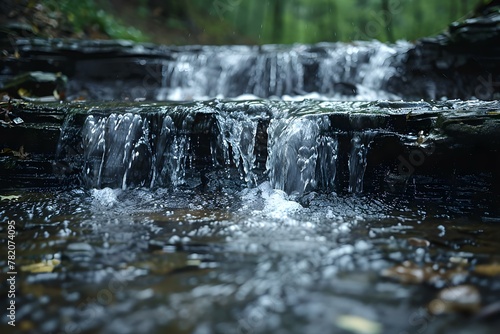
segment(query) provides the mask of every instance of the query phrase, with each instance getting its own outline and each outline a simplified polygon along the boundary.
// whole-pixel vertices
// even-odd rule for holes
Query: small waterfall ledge
[[[52,104],[14,103],[13,112],[25,121],[22,125],[4,129],[9,147],[17,148],[23,146],[27,157],[2,157],[0,180],[3,188],[62,187],[81,185],[92,188],[167,187],[188,187],[205,191],[218,191],[226,187],[253,187],[264,181],[269,181],[273,187],[295,196],[311,192],[361,193],[366,192],[404,193],[418,191],[419,187],[436,186],[441,192],[451,191],[471,177],[484,178],[493,190],[499,188],[498,145],[500,141],[499,103],[474,101],[420,102],[342,102],[311,101],[293,102],[261,100],[245,101],[212,100],[193,103],[80,103]]]

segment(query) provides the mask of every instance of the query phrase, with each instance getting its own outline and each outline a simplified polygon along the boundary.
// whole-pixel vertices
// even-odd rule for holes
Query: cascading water
[[[124,189],[130,186],[142,186],[169,185],[176,186],[182,183],[189,154],[190,141],[177,130],[170,115],[164,116],[160,127],[155,129],[150,119],[142,117],[138,114],[128,113],[124,114],[112,114],[107,117],[98,118],[91,115],[87,117],[82,131],[84,164],[83,171],[83,180],[87,186],[96,188],[107,187],[119,187]]]
[[[149,76],[143,80],[144,89],[154,91],[153,95],[155,100],[185,100],[232,97],[243,100],[272,97],[295,100],[303,98],[357,100],[394,99],[398,97],[386,91],[388,80],[396,74],[404,52],[412,45],[403,42],[391,45],[374,41],[348,43],[323,43],[311,45],[278,46],[274,45],[254,46],[206,46],[159,50],[155,55],[167,53],[168,57],[161,57],[150,64],[142,59],[137,62],[148,69]],[[339,140],[333,124],[323,116],[292,115],[288,105],[279,103],[264,115],[254,114],[243,108],[227,110],[227,100],[214,108],[217,102],[209,108],[214,116],[213,123],[207,133],[210,137],[212,155],[203,158],[213,164],[234,165],[247,186],[254,186],[267,176],[274,188],[298,194],[318,189],[335,191],[336,185],[338,155],[348,155],[349,182],[348,191],[361,193],[370,135],[361,132],[353,136],[351,152],[339,152]],[[185,134],[194,123],[190,117],[199,111],[188,105],[182,107],[184,120],[160,110],[157,116],[139,115],[133,110],[124,114],[113,114],[105,117],[89,116],[82,132],[85,164],[82,179],[88,187],[178,186],[185,182],[185,175],[193,154],[192,140]],[[257,158],[256,148],[267,139],[267,157],[260,156],[261,163],[266,165],[268,175],[255,170]],[[160,85],[145,85],[153,81]],[[257,136],[262,143],[257,145]]]
[[[218,142],[222,144],[223,149],[224,161],[226,165],[230,165],[232,160],[238,169],[241,165],[241,175],[249,186],[255,186],[257,181],[257,177],[253,170],[256,157],[254,153],[255,143],[257,132],[258,119],[252,117],[240,111],[229,113],[217,113],[216,118],[218,123],[220,134]]]
[[[310,117],[305,116],[295,118],[273,119],[268,129],[268,154],[267,167],[271,184],[275,188],[283,190],[287,193],[300,195],[308,191],[314,190],[320,187],[324,189],[332,189],[334,184],[336,169],[337,148],[338,144],[336,138],[322,135],[321,132],[327,130],[330,124],[326,117]]]
[[[390,46],[373,40],[372,42],[338,43],[322,43],[311,46],[305,45],[298,45],[287,47],[271,45],[255,46],[211,47],[207,46],[196,49],[183,49],[171,55],[171,59],[162,61],[154,80],[161,82],[161,87],[156,90],[155,100],[185,100],[214,98],[231,98],[249,94],[256,97],[302,97],[308,94],[316,94],[315,98],[349,100],[395,99],[399,97],[385,90],[387,81],[396,73],[401,61],[399,56],[410,48],[411,44],[401,42]]]
[[[364,175],[367,164],[367,156],[369,149],[370,144],[374,137],[376,133],[371,131],[365,131],[367,132],[354,133],[351,140],[351,150],[349,156],[348,164],[349,172],[349,185],[348,190],[352,193],[359,193],[363,191],[363,185]]]
[[[375,131],[354,132],[351,142],[350,151],[339,151],[338,133],[328,116],[316,114],[317,103],[305,103],[295,111],[288,107],[295,104],[281,102],[268,105],[258,102],[240,102],[231,104],[206,104],[197,110],[208,120],[198,129],[199,135],[193,140],[192,128],[197,115],[192,106],[161,111],[156,114],[127,112],[123,113],[112,113],[108,116],[87,116],[81,133],[83,150],[82,178],[85,185],[92,188],[115,187],[125,189],[131,187],[177,187],[187,182],[193,185],[203,182],[197,178],[206,171],[221,164],[226,168],[235,167],[247,187],[254,187],[262,180],[269,179],[271,186],[294,196],[317,190],[330,192],[338,190],[342,181],[336,182],[339,155],[348,156],[349,180],[348,192],[362,192],[367,152]],[[264,147],[266,151],[264,156],[266,171],[256,167],[257,157]],[[193,165],[193,156],[205,164],[200,168]],[[187,173],[191,176],[188,182],[186,178]],[[199,148],[206,145],[206,151]],[[261,142],[264,135],[266,142]]]
[[[270,182],[273,187],[284,191],[288,193],[296,193],[301,194],[305,191],[313,190],[316,186],[315,171],[316,167],[317,151],[317,144],[316,139],[319,134],[319,127],[317,123],[310,119],[306,118],[299,118],[295,119],[284,119],[272,120],[268,130],[268,158],[266,166],[269,172]]]

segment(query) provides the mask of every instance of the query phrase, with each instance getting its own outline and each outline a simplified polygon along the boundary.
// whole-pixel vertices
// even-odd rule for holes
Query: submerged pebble
[[[458,312],[463,313],[475,313],[480,310],[481,297],[479,291],[475,286],[469,285],[459,285],[441,290],[437,296],[437,298],[431,301],[428,306],[429,312],[436,315],[448,313],[454,313]]]
[[[413,238],[409,238],[407,241],[410,246],[419,247],[428,247],[430,246],[430,242],[427,240],[419,238],[411,237]]]
[[[434,264],[425,264],[421,266],[409,261],[405,261],[401,264],[390,268],[385,269],[381,272],[381,276],[394,279],[400,281],[401,283],[414,284],[426,283],[433,284],[437,286],[441,286],[446,282],[453,282],[455,283],[463,281],[468,274],[466,270],[461,267],[451,268],[446,268],[436,263]]]

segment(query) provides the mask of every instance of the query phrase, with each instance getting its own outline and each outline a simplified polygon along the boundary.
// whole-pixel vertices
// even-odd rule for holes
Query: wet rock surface
[[[500,55],[499,43],[500,39],[500,32],[498,25],[500,18],[500,11],[498,6],[488,6],[476,17],[470,18],[458,23],[453,23],[445,33],[432,37],[420,39],[405,55],[404,65],[399,76],[394,76],[389,83],[390,91],[398,93],[407,98],[426,99],[458,98],[463,99],[475,98],[485,100],[492,100],[500,98],[500,72],[498,66]]]
[[[6,56],[1,66],[0,82],[5,88],[12,77],[36,71],[61,73],[69,78],[66,98],[94,100],[188,100],[193,98],[234,97],[244,94],[251,94],[262,98],[318,94],[336,100],[412,99],[472,99],[491,100],[500,97],[500,74],[498,70],[500,32],[497,24],[500,17],[498,6],[489,6],[475,17],[451,24],[447,31],[436,36],[420,39],[413,44],[405,43],[386,45],[376,42],[334,43],[321,43],[314,45],[280,46],[160,46],[149,44],[136,44],[125,41],[108,41],[20,38],[12,45],[3,45],[12,55]]]
[[[94,187],[186,186],[193,188],[220,189],[230,184],[239,187],[250,187],[269,178],[274,186],[289,193],[314,191],[359,192],[385,192],[404,193],[411,188],[434,186],[437,192],[456,191],[461,187],[476,188],[482,182],[495,184],[499,180],[497,145],[500,141],[498,102],[452,101],[436,103],[375,102],[371,103],[311,101],[295,102],[257,100],[236,102],[213,100],[193,103],[95,103],[79,102],[56,104],[15,102],[9,113],[23,119],[24,123],[4,126],[4,147],[16,150],[21,146],[25,155],[21,157],[7,152],[2,156],[2,188],[8,188],[31,185],[58,186],[87,185]],[[495,192],[495,186],[483,190]],[[449,177],[451,171],[455,179]]]

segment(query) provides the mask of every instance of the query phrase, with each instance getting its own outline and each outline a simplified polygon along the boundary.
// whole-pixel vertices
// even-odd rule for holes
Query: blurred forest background
[[[235,44],[308,43],[378,39],[382,41],[393,42],[400,39],[411,40],[440,33],[452,22],[471,16],[476,8],[487,1],[472,0],[262,0],[55,0],[2,0],[2,10],[8,23],[16,19],[20,29],[45,37],[116,38],[167,44]]]

